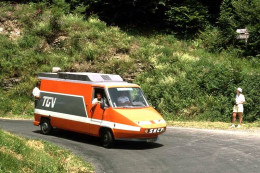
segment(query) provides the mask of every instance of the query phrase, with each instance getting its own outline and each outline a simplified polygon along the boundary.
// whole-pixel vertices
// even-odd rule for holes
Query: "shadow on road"
[[[153,143],[141,142],[125,141],[116,141],[115,146],[114,144],[114,148],[118,149],[127,150],[141,150],[152,149],[162,147],[163,145],[159,143]]]
[[[47,136],[51,136],[59,138],[62,138],[67,140],[74,141],[81,143],[84,143],[92,145],[100,146],[100,142],[99,138],[92,136],[91,136],[84,134],[68,131],[60,129],[53,129],[53,130],[50,135],[45,135],[40,133],[42,132],[40,130],[32,131],[35,133],[42,134],[40,135]]]
[[[44,136],[43,139],[45,139],[49,140],[45,137],[49,136],[57,137],[58,138],[62,138],[67,140],[74,141],[81,143],[83,143],[95,146],[102,147],[100,142],[100,138],[92,136],[90,136],[86,134],[84,134],[73,132],[60,129],[53,129],[53,130],[50,135],[44,135],[42,134]],[[132,150],[141,150],[157,148],[161,147],[164,145],[157,143],[138,142],[128,141],[115,141],[115,143],[112,149]],[[41,134],[41,130],[35,130],[37,131],[32,131],[35,133]]]

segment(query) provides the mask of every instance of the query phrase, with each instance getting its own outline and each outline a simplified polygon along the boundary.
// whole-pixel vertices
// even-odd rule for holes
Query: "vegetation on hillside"
[[[235,57],[232,53],[224,52],[220,54],[212,54],[202,49],[194,48],[194,43],[189,44],[172,40],[172,44],[163,44],[159,43],[170,39],[169,36],[162,39],[158,38],[151,42],[156,44],[149,45],[150,49],[148,56],[154,64],[154,68],[148,72],[146,72],[136,78],[136,82],[140,84],[151,102],[168,120],[175,119],[191,119],[200,120],[223,121],[230,121],[230,116],[232,112],[232,106],[234,102],[235,92],[236,87],[241,86],[244,90],[247,102],[245,106],[245,114],[244,119],[250,121],[255,121],[259,116],[259,95],[258,91],[260,80],[260,68],[258,59],[253,59],[249,60]]]
[[[87,17],[92,14],[98,15],[100,19],[105,21],[110,24],[130,27],[134,26],[138,28],[140,26],[145,28],[152,27],[174,34],[180,38],[190,39],[195,37],[206,30],[206,33],[215,32],[215,34],[220,36],[212,40],[211,35],[203,34],[204,38],[203,44],[205,48],[211,48],[211,51],[218,52],[229,47],[236,48],[245,56],[259,56],[260,38],[259,30],[260,30],[260,0],[210,0],[212,1],[204,0],[152,0],[148,1],[138,0],[126,0],[122,1],[106,0],[66,0],[67,3],[71,12],[84,14]],[[236,29],[247,28],[249,31],[250,37],[246,46],[243,41],[237,39]],[[53,0],[53,3],[57,1],[61,2],[63,0]]]
[[[4,131],[0,129],[0,172],[6,173],[7,172],[14,172],[19,173],[30,172],[45,173],[49,172],[53,173],[68,172],[94,172],[93,167],[78,157],[75,157],[72,153],[61,148],[50,144],[50,143],[37,140],[31,140],[25,139]]]
[[[221,36],[219,29],[207,30],[196,39],[188,41],[177,39],[174,35],[155,31],[141,32],[131,29],[123,30],[115,26],[109,26],[104,22],[100,21],[97,16],[93,15],[87,18],[75,12],[70,12],[72,7],[62,1],[55,0],[51,3],[42,2],[25,4],[0,3],[0,28],[4,28],[0,34],[0,114],[7,116],[11,114],[33,114],[33,105],[31,93],[36,81],[39,72],[50,72],[53,66],[59,66],[65,71],[84,71],[120,74],[128,81],[140,84],[152,105],[162,113],[167,120],[186,119],[220,121],[230,121],[233,101],[236,87],[242,87],[246,97],[245,113],[244,120],[253,121],[259,120],[260,111],[259,107],[260,103],[259,91],[260,85],[260,61],[257,57],[241,57],[241,49],[229,47],[222,48],[220,53],[212,53],[208,52]],[[204,46],[209,47],[207,51]]]

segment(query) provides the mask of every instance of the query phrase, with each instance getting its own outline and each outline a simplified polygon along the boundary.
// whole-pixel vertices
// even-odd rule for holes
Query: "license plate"
[[[148,133],[159,133],[164,131],[164,128],[157,128],[153,129],[148,129]]]

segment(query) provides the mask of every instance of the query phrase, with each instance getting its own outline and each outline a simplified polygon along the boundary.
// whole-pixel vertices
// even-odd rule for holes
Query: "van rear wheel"
[[[41,121],[40,128],[42,133],[46,135],[49,134],[50,134],[51,130],[52,132],[52,127],[50,123],[50,120],[48,119],[44,119]]]
[[[103,147],[107,148],[111,148],[113,145],[114,141],[113,136],[111,131],[106,129],[107,130],[103,130],[101,134],[101,142]]]

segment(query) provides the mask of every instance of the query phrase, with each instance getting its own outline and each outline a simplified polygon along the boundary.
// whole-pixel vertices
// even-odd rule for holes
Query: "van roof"
[[[55,80],[62,81],[72,82],[79,83],[90,83],[96,85],[101,85],[107,87],[126,87],[133,86],[131,87],[136,87],[139,85],[129,83],[125,81],[120,77],[122,76],[111,74],[94,73],[86,72],[59,72],[57,73],[39,73],[39,79]]]
[[[95,86],[103,86],[108,88],[117,87],[140,87],[136,84],[135,84],[124,82],[101,82],[103,83],[99,82],[101,83],[95,83]]]
[[[96,82],[108,82],[106,81],[113,82],[123,82],[123,80],[119,75],[109,74],[94,73],[86,72],[60,72],[56,73],[40,73],[39,76],[40,80],[42,78],[66,79],[71,80],[85,81]]]

